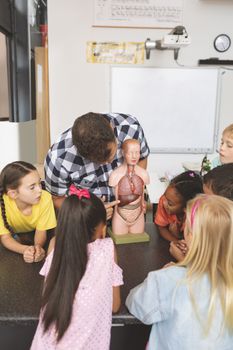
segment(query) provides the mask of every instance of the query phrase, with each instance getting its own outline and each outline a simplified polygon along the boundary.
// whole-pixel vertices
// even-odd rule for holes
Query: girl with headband
[[[232,349],[233,339],[233,223],[233,202],[228,199],[214,195],[209,196],[199,195],[192,200],[188,202],[184,232],[185,241],[189,248],[187,254],[181,263],[169,265],[161,270],[150,272],[144,282],[132,290],[126,300],[126,304],[132,314],[144,323],[152,326],[147,350],[157,349],[170,350],[177,349],[181,350],[192,349],[204,350],[208,349],[215,350]]]
[[[122,271],[117,264],[116,254],[112,240],[106,237],[106,212],[103,202],[95,195],[84,189],[76,189],[73,184],[70,188],[69,195],[64,201],[58,215],[58,221],[56,231],[56,238],[54,250],[49,254],[40,273],[45,276],[45,280],[42,298],[42,307],[38,327],[32,344],[31,349],[62,349],[77,350],[86,349],[105,350],[109,349],[112,312],[116,312],[120,306],[120,291],[119,287],[122,283]]]

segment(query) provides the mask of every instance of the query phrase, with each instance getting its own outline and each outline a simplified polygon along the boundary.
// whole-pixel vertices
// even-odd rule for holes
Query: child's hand
[[[180,228],[178,224],[174,222],[175,223],[171,223],[169,226],[169,230],[174,236],[178,238],[179,237],[180,229]]]
[[[142,204],[142,210],[145,215],[147,210],[147,205],[146,201],[143,201]]]
[[[114,206],[120,203],[120,202],[121,201],[117,200],[110,202],[105,202],[105,197],[104,195],[101,199],[104,203],[107,215],[107,220],[111,219],[113,214]]]
[[[35,248],[34,246],[26,246],[28,247],[24,250],[23,257],[24,261],[27,263],[32,263],[34,262]]]
[[[172,256],[178,261],[182,261],[184,259],[185,255],[181,249],[179,245],[179,241],[177,242],[178,241],[174,241],[170,242],[170,247],[169,251]]]
[[[44,259],[45,255],[45,252],[43,248],[39,245],[35,245],[35,249],[34,262],[38,262]]]
[[[185,256],[188,250],[187,243],[186,244],[185,240],[180,240],[176,242],[177,247],[182,251]]]

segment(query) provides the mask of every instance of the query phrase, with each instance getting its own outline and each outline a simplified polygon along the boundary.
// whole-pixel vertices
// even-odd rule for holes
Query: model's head
[[[113,159],[116,153],[117,147],[117,142],[112,127],[107,119],[105,119],[104,115],[90,112],[76,119],[72,128],[72,137],[73,143],[76,147],[80,155],[85,158],[89,160],[100,164],[105,163],[110,163]]]
[[[122,145],[122,149],[123,155],[125,160],[128,165],[136,165],[138,162],[140,158],[140,144],[138,140],[132,139],[128,139],[124,141]]]
[[[222,164],[233,163],[233,124],[231,124],[223,130],[220,148],[219,154],[220,152],[220,160]]]
[[[199,175],[192,171],[186,171],[173,178],[170,183],[164,194],[165,199],[164,200],[164,205],[165,209],[169,215],[182,213],[186,207],[187,201],[193,198],[198,194],[203,192],[202,185],[202,181]]]

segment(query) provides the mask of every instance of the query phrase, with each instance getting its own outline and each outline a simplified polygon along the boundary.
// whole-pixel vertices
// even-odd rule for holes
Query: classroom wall
[[[15,123],[4,121],[0,122],[0,148],[1,152],[0,165],[0,170],[8,163],[13,161],[22,160],[27,161],[32,163],[36,163],[36,155],[35,132],[35,121],[32,121],[20,123]]]
[[[165,34],[169,33],[170,29],[101,28],[92,28],[93,10],[93,0],[84,1],[70,0],[48,0],[49,56],[50,106],[51,141],[53,142],[59,134],[71,126],[75,118],[89,111],[102,112],[109,112],[109,65],[101,64],[91,64],[86,62],[86,41],[144,41],[148,38],[154,40],[161,39]],[[213,40],[219,33],[227,33],[233,39],[232,15],[233,11],[233,0],[184,0],[184,19],[183,24],[191,37],[191,45],[180,50],[179,59],[180,64],[187,66],[196,67],[198,60],[213,57],[218,57],[222,59],[233,59],[233,46],[225,53],[217,53],[213,47]],[[154,171],[163,176],[165,172],[176,173],[182,170],[181,162],[186,161],[200,161],[204,155],[170,154],[152,154],[149,159],[149,169]],[[222,78],[220,117],[219,127],[220,131],[233,121],[232,87],[233,81],[233,71],[226,71]],[[168,67],[178,67],[173,59],[173,51],[160,51],[156,50],[151,52],[151,57],[143,66]]]

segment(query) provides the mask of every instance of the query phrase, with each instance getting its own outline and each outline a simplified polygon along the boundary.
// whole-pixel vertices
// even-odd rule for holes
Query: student
[[[169,241],[177,241],[183,238],[183,228],[185,217],[185,208],[188,200],[192,199],[198,194],[203,192],[202,187],[202,182],[201,177],[192,171],[187,171],[180,174],[172,179],[164,194],[160,199],[158,205],[156,213],[155,212],[154,222],[158,227],[159,232],[162,237]]]
[[[233,124],[231,124],[223,130],[220,148],[219,152],[219,156],[212,160],[212,168],[216,168],[215,167],[220,165],[229,163],[233,163]]]
[[[233,163],[227,163],[229,164],[224,164],[213,169],[203,176],[203,190],[205,194],[216,194],[230,199],[233,200]]]
[[[59,208],[61,205],[69,188],[72,183],[77,187],[85,188],[100,197],[104,197],[106,201],[107,217],[110,218],[113,211],[113,206],[118,203],[114,199],[113,190],[108,186],[109,175],[113,169],[120,165],[123,161],[121,149],[122,144],[125,139],[130,138],[137,139],[140,143],[140,158],[139,165],[146,168],[147,162],[147,158],[150,152],[141,126],[136,118],[132,116],[123,114],[108,114],[88,113],[76,119],[72,127],[63,133],[54,144],[48,152],[45,162],[45,178],[46,188],[53,196],[55,207]]]
[[[233,224],[232,220],[233,214],[233,203],[227,199],[216,195],[211,196],[199,195],[189,202],[187,207],[186,220],[184,234],[189,250],[183,262],[157,271],[150,272],[144,282],[132,290],[126,300],[126,304],[132,314],[144,323],[152,326],[147,350],[157,349],[170,350],[177,349],[182,350],[193,349],[204,350],[208,349],[215,350],[233,349]]]
[[[85,189],[76,189],[73,184],[70,189],[70,196],[65,199],[59,212],[56,233],[55,249],[48,256],[40,273],[46,277],[42,299],[42,310],[37,330],[32,344],[31,349],[37,349],[104,350],[109,349],[112,312],[118,311],[120,304],[120,294],[119,287],[122,283],[122,271],[116,263],[116,254],[112,240],[106,237],[106,211],[104,205],[100,199]]]
[[[53,204],[51,196],[48,192],[42,190],[40,177],[35,167],[28,163],[21,161],[16,161],[5,166],[0,175],[0,201],[1,205],[0,220],[0,236],[3,246],[12,251],[22,254],[25,262],[29,263],[41,261],[44,257],[45,253],[43,247],[45,244],[47,236],[46,230],[56,227],[56,221]],[[30,246],[23,244],[20,233],[30,232],[35,230],[34,240],[30,239],[34,243]],[[17,239],[14,239],[14,234],[17,234]]]
[[[233,201],[233,163],[228,163],[230,164],[225,164],[217,167],[211,170],[206,174],[204,175],[203,180],[203,192],[208,195],[214,194],[225,197]],[[169,251],[172,256],[178,261],[183,261],[184,257],[187,252],[187,248],[182,240],[182,246],[180,242],[176,244],[176,242],[171,242]]]

